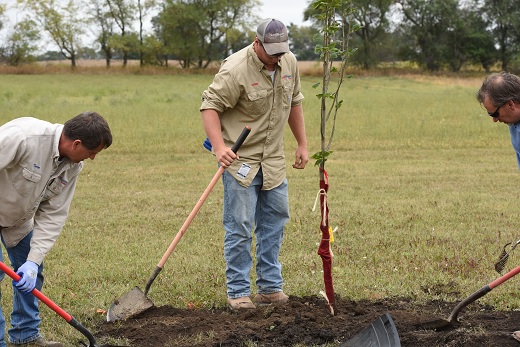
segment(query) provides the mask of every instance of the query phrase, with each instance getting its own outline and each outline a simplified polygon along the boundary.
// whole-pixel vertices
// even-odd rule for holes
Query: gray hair
[[[493,73],[486,78],[477,93],[476,97],[479,102],[483,103],[485,97],[487,96],[490,102],[497,106],[506,104],[509,100],[513,100],[515,102],[520,103],[520,78],[517,76],[508,72],[502,72],[500,73]]]

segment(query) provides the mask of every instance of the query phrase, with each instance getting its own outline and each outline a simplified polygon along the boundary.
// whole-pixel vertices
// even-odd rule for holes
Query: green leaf
[[[321,151],[314,154],[313,154],[311,158],[316,160],[315,165],[315,166],[319,166],[325,163],[330,155],[334,152],[332,151]]]

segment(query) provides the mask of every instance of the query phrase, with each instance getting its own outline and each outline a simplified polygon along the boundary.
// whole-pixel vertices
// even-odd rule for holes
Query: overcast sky
[[[252,9],[261,19],[272,18],[276,18],[282,21],[286,25],[293,23],[299,26],[307,26],[311,23],[303,21],[303,13],[311,0],[259,0],[264,4],[259,7],[261,8]],[[12,10],[7,13],[10,18],[10,23],[6,23],[7,27],[0,33],[0,36],[6,34],[6,29],[23,18],[23,13],[19,13],[15,10]],[[16,4],[16,0],[0,0],[0,4],[6,4],[10,7]]]
[[[307,26],[311,24],[303,21],[303,13],[307,6],[308,6],[309,0],[260,0],[264,3],[259,12],[259,16],[263,19],[272,17],[278,19],[288,26],[291,22],[299,26],[305,25]]]
[[[305,23],[303,20],[303,13],[310,0],[260,0],[263,4],[257,11],[260,18],[264,19],[272,17],[281,20],[284,24],[288,25],[291,23],[301,26],[302,25],[310,25],[310,23]],[[7,4],[8,6],[12,6],[16,3],[15,0],[0,0],[0,4]]]

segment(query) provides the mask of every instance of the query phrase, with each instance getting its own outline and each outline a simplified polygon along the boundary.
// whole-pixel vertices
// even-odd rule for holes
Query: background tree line
[[[24,9],[25,17],[16,23],[9,23],[9,18],[3,14],[7,7],[0,7],[0,51],[0,59],[4,64],[17,65],[36,60],[63,58],[70,60],[72,67],[76,66],[77,59],[104,59],[108,68],[116,58],[126,67],[129,59],[138,59],[141,65],[155,65],[168,66],[171,61],[179,62],[183,68],[204,68],[252,42],[256,25],[261,20],[254,13],[261,0],[17,0],[17,6]],[[355,10],[352,20],[362,28],[354,32],[351,45],[358,48],[351,61],[366,70],[385,64],[406,61],[412,62],[429,71],[449,70],[455,72],[468,65],[481,67],[487,71],[497,63],[503,71],[514,69],[520,54],[520,7],[517,0],[354,0]],[[300,9],[308,26],[300,26],[288,22],[291,49],[301,61],[319,59],[314,49],[320,38],[318,19],[313,16],[313,1]],[[44,38],[50,39],[59,51],[36,55]],[[347,18],[338,18],[341,23],[346,23]]]

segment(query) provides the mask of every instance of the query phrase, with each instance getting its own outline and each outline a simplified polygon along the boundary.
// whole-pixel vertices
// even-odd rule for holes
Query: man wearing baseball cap
[[[226,263],[227,303],[231,310],[255,309],[256,305],[285,304],[289,298],[283,291],[282,267],[278,259],[285,225],[289,219],[288,188],[286,176],[286,164],[283,146],[285,127],[288,123],[297,144],[292,168],[303,169],[308,161],[308,155],[302,104],[303,96],[301,92],[299,72],[296,58],[289,49],[287,28],[280,20],[270,18],[263,21],[258,25],[255,38],[253,43],[225,59],[210,86],[203,92],[200,110],[205,131],[212,145],[218,164],[226,169],[223,175],[224,194],[223,223],[225,231],[224,244],[224,256]],[[256,296],[251,301],[250,274],[252,266],[251,244],[253,229],[256,237]],[[230,148],[245,126],[250,126],[252,131],[236,155]]]

